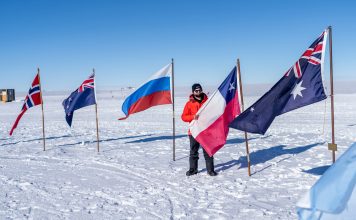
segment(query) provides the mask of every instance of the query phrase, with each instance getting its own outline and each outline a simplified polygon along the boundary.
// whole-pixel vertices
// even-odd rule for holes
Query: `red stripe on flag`
[[[14,129],[16,129],[17,126],[24,113],[25,113],[27,109],[26,109],[22,111],[21,112],[16,119],[16,120],[10,132],[10,136],[12,136]]]
[[[37,74],[32,84],[32,87],[37,86],[35,85],[39,85],[39,74]]]
[[[313,49],[310,48],[304,52],[302,56],[303,57],[307,57],[312,56],[310,55],[314,52]]]
[[[128,111],[128,115],[126,117],[118,119],[121,120],[125,119],[130,115],[139,112],[143,111],[151,107],[158,105],[170,104],[172,103],[171,99],[171,95],[170,91],[159,91],[143,97],[139,99],[132,105]]]
[[[317,61],[312,59],[309,59],[308,62],[309,62],[316,65],[320,64],[321,63]]]
[[[320,43],[314,48],[314,52],[321,52],[323,47],[323,45],[324,44]]]
[[[294,66],[293,68],[295,76],[295,77],[300,78],[302,74],[301,71],[299,61],[297,61]]]
[[[225,145],[227,136],[229,131],[229,127],[228,126],[233,119],[240,113],[240,106],[239,106],[236,98],[231,101],[227,105],[223,114],[212,124],[208,128],[201,132],[199,134],[195,139],[197,140],[209,155],[211,157],[220,149]]]

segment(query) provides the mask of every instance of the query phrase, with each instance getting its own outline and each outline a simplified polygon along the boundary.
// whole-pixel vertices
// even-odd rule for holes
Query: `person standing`
[[[192,93],[189,98],[189,100],[186,104],[184,108],[183,112],[181,116],[182,120],[189,123],[193,120],[198,120],[199,115],[196,114],[201,106],[207,101],[208,97],[203,91],[201,85],[197,83],[192,85]],[[190,142],[189,170],[186,173],[187,176],[196,175],[198,172],[199,149],[200,145],[191,134],[189,129],[188,134]],[[218,174],[214,170],[214,158],[209,156],[203,147],[203,152],[206,163],[206,167],[208,175],[212,176],[216,176]]]

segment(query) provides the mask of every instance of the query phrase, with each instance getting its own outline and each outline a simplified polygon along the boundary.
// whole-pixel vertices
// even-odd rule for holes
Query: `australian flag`
[[[94,80],[95,75],[93,73],[89,78],[84,81],[83,82],[78,89],[71,93],[71,94],[68,98],[64,100],[62,104],[64,108],[66,116],[66,120],[69,126],[71,126],[74,112],[75,110],[88,106],[96,104]]]
[[[275,117],[282,114],[301,107],[326,99],[327,97],[324,90],[321,73],[322,69],[324,54],[323,56],[326,38],[326,31],[324,31],[311,45],[303,54],[301,57],[286,73],[273,87],[256,102],[231,122],[229,126],[236,129],[252,133],[265,134],[270,125],[273,121]]]

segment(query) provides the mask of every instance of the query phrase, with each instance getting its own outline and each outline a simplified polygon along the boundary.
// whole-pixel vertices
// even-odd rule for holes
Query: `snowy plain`
[[[248,135],[249,139],[252,177],[247,176],[247,164],[243,132],[231,129],[227,143],[215,156],[215,167],[219,175],[213,178],[206,174],[204,158],[200,150],[199,174],[186,178],[185,173],[188,168],[189,142],[187,135],[187,124],[179,119],[187,97],[182,95],[176,96],[176,161],[172,161],[172,111],[170,105],[158,106],[143,112],[132,115],[124,121],[117,120],[122,114],[120,110],[124,98],[120,91],[102,91],[97,94],[98,103],[100,138],[100,153],[96,152],[96,134],[94,105],[75,111],[72,130],[65,123],[61,102],[69,93],[44,94],[44,102],[46,141],[46,152],[42,148],[41,106],[33,107],[24,115],[12,137],[7,135],[22,105],[19,101],[0,105],[0,219],[297,219],[296,203],[308,190],[331,163],[331,153],[327,148],[327,143],[331,141],[330,110],[330,99],[294,111],[277,117],[265,135]],[[336,142],[338,146],[337,158],[356,140],[356,94],[338,94],[335,98]],[[245,97],[246,107],[259,97]]]

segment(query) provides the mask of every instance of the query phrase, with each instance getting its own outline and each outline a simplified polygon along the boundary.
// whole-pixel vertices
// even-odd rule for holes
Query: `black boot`
[[[186,176],[189,176],[194,175],[198,173],[198,171],[194,169],[190,169],[186,172]]]
[[[212,171],[208,171],[208,175],[211,176],[216,176],[219,174],[213,170]]]
[[[209,176],[216,176],[217,174],[214,170],[214,160],[213,156],[211,157],[209,156],[207,152],[203,149],[206,165],[207,172]]]

